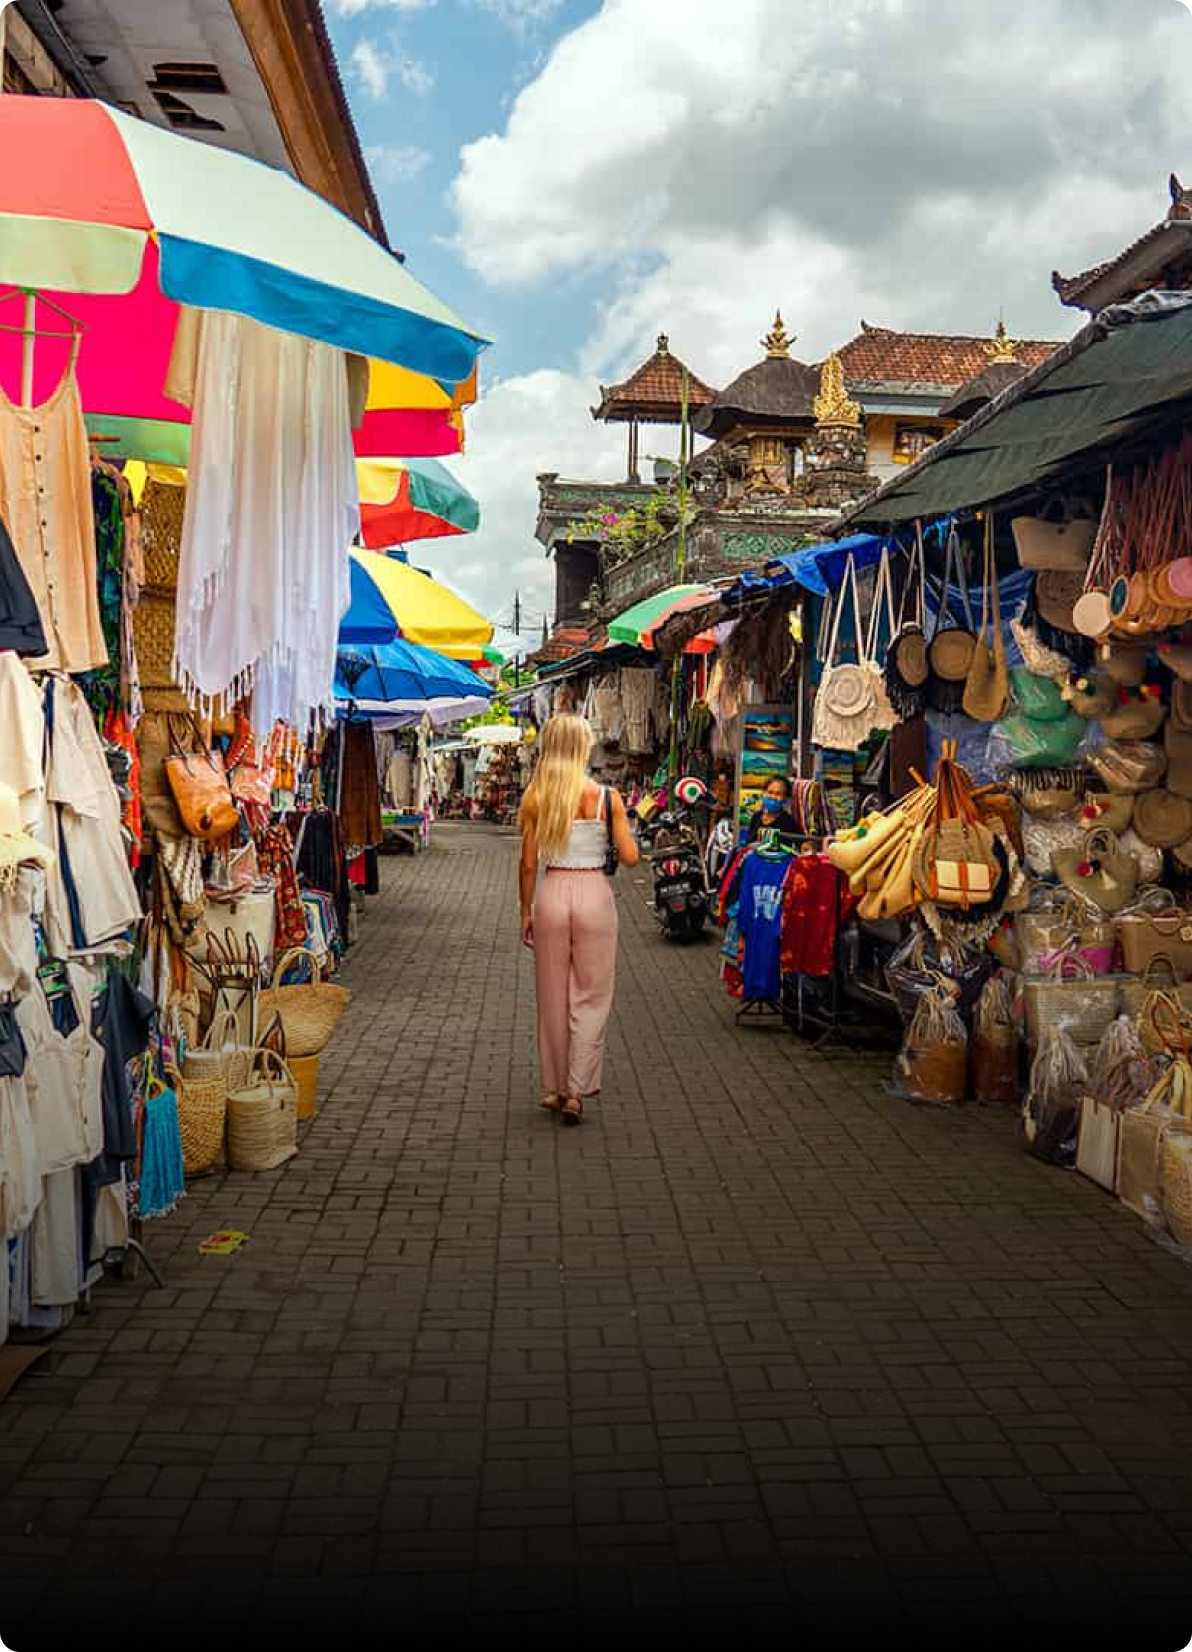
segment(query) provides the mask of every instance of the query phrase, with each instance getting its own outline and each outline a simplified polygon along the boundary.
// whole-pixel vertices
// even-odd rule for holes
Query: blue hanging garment
[[[186,1190],[176,1093],[154,1073],[149,1079],[144,1104],[142,1151],[138,1213],[143,1220],[168,1215],[174,1210]]]

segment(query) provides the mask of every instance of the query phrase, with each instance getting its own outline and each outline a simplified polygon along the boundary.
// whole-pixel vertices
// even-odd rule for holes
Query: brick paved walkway
[[[147,1648],[271,1624],[275,1644],[306,1629],[511,1628],[536,1642],[625,1627],[726,1631],[876,1626],[912,1629],[919,1645],[982,1643],[972,1628],[1057,1630],[1064,1643],[1176,1651],[1192,1637],[1192,1274],[1096,1188],[1028,1160],[1001,1121],[908,1106],[881,1094],[884,1060],[812,1054],[783,1033],[737,1032],[715,981],[715,949],[668,950],[652,931],[639,882],[621,874],[622,966],[604,1101],[582,1131],[565,1132],[535,1108],[530,963],[515,945],[515,843],[496,830],[440,827],[430,856],[390,862],[348,973],[358,997],[324,1068],[324,1108],[299,1157],[284,1173],[205,1181],[151,1237],[169,1288],[112,1284],[0,1409],[0,1638],[22,1652],[84,1616]],[[197,1241],[222,1224],[250,1231],[252,1246],[235,1258],[199,1258]]]

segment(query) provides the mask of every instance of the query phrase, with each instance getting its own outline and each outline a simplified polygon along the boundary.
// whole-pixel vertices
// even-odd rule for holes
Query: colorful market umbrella
[[[427,701],[478,698],[487,704],[494,690],[464,664],[428,649],[398,638],[386,644],[362,648],[342,647],[338,650],[335,688],[337,697],[361,702],[405,706]]]
[[[474,660],[493,636],[494,626],[449,589],[397,558],[366,550],[351,551],[351,601],[339,633],[341,645],[390,640],[395,634],[459,661]],[[386,623],[394,627],[384,636]]]
[[[480,512],[478,503],[444,466],[431,459],[358,460],[363,538],[366,546],[377,549],[413,541],[474,532],[479,525]]]
[[[651,647],[650,634],[683,605],[693,607],[709,600],[714,594],[712,587],[705,584],[677,584],[634,605],[609,623],[607,630],[609,641],[641,647]]]
[[[459,405],[474,397],[473,370],[484,341],[408,273],[399,260],[358,226],[288,174],[238,154],[167,132],[96,101],[10,95],[0,99],[0,150],[7,158],[0,186],[0,282],[53,299],[86,327],[78,375],[93,433],[119,438],[104,451],[185,463],[187,415],[161,394],[179,304],[230,311],[397,366],[425,380],[411,405],[409,380],[370,373],[370,405],[357,445],[362,453],[439,453],[459,450]],[[33,400],[44,400],[62,372],[66,347],[50,351],[39,338]],[[98,420],[130,420],[149,429],[97,430]],[[7,301],[6,323],[20,322],[20,295]],[[20,353],[19,333],[6,335]]]
[[[443,729],[466,718],[482,713],[488,708],[488,702],[475,695],[461,699],[443,699],[404,704],[396,702],[354,702],[349,709],[346,703],[341,703],[341,714],[367,718],[378,731],[419,725],[426,717],[437,729]]]

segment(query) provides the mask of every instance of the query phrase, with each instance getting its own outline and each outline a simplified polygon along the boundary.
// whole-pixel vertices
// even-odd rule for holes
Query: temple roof
[[[774,326],[763,342],[767,351],[765,359],[741,374],[712,400],[693,421],[694,428],[703,434],[719,439],[739,425],[786,425],[814,420],[813,404],[820,387],[820,369],[791,358],[789,351],[794,336],[787,334],[779,314]]]
[[[848,389],[908,389],[913,386],[928,386],[957,391],[989,367],[991,352],[999,343],[999,336],[945,335],[901,331],[873,326],[862,320],[860,333],[838,351]],[[1015,359],[1025,370],[1037,366],[1057,348],[1059,341],[1029,340],[1015,343]]]
[[[1110,304],[1135,295],[1156,283],[1174,258],[1188,258],[1192,250],[1192,192],[1185,189],[1173,173],[1167,180],[1171,206],[1167,217],[1142,235],[1115,257],[1068,277],[1053,269],[1052,286],[1064,305],[1095,313]]]
[[[679,358],[670,352],[667,334],[658,336],[656,352],[626,380],[611,387],[601,386],[601,403],[591,411],[595,419],[607,422],[628,422],[632,421],[679,424],[682,416],[682,382],[684,370],[688,375],[688,413],[693,414],[712,401],[715,391],[698,378]]]

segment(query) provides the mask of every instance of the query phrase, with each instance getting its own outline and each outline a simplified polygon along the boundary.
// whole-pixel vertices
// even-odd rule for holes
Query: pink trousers
[[[589,1097],[600,1092],[606,1028],[613,1000],[618,922],[616,905],[608,877],[601,871],[569,871],[555,868],[544,875],[535,901],[533,915],[539,1051],[544,1089],[548,1093]]]

